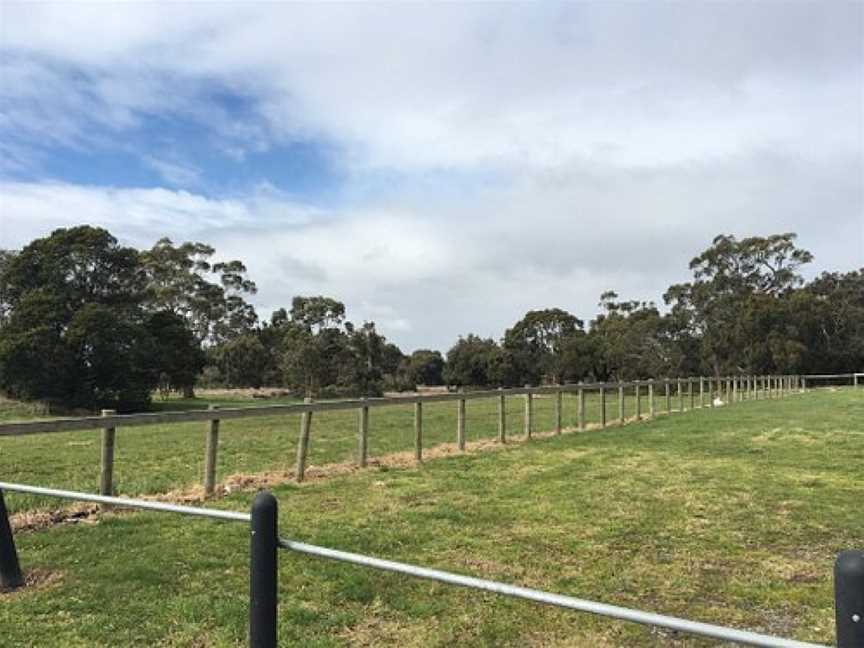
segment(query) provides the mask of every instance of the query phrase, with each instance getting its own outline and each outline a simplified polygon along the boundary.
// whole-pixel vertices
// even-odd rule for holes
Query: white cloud
[[[856,148],[861,138],[862,6],[857,4],[669,5],[390,5],[208,4],[205,12],[199,4],[103,3],[90,5],[6,4],[3,46],[31,66],[58,62],[87,72],[71,81],[74,90],[65,100],[52,90],[50,106],[68,117],[87,112],[120,127],[138,111],[205,111],[195,99],[203,81],[214,81],[252,98],[260,116],[256,128],[282,137],[324,136],[346,144],[347,161],[363,166],[408,169],[502,166],[516,173],[528,166],[553,167],[576,159],[600,157],[620,165],[670,163],[745,152],[749,148],[783,143],[804,150],[818,137],[822,146]],[[44,79],[31,75],[6,85],[23,94],[44,93]],[[235,126],[210,115],[227,133]]]
[[[528,309],[559,306],[589,320],[602,290],[615,289],[625,298],[660,300],[669,284],[687,279],[687,262],[722,231],[744,236],[798,230],[801,245],[817,255],[811,271],[848,268],[864,265],[864,195],[853,163],[815,165],[792,157],[770,156],[766,159],[729,159],[724,162],[621,173],[617,169],[573,168],[553,176],[533,176],[513,186],[490,189],[443,213],[433,204],[413,200],[383,208],[349,208],[328,212],[310,209],[264,187],[246,196],[221,201],[188,192],[164,189],[134,190],[52,184],[0,183],[0,247],[16,247],[59,226],[82,222],[105,226],[126,242],[144,248],[165,234],[176,240],[203,240],[214,245],[221,256],[243,259],[260,288],[256,301],[263,318],[298,294],[327,294],[346,301],[353,320],[375,319],[386,335],[408,348],[427,346],[446,348],[459,334],[473,332],[496,337]]]
[[[201,170],[193,166],[174,161],[156,158],[152,156],[146,155],[142,159],[146,165],[154,170],[171,186],[195,186],[201,181]]]
[[[243,194],[220,198],[183,190],[206,175],[206,161],[161,156],[147,160],[175,188],[149,189],[10,182],[0,185],[0,246],[18,246],[59,226],[86,222],[104,225],[135,245],[150,245],[160,236],[211,241],[221,253],[245,260],[259,285],[262,316],[301,293],[326,293],[346,301],[353,319],[376,319],[387,334],[406,346],[445,346],[467,331],[496,336],[528,309],[557,305],[588,319],[602,290],[615,288],[626,298],[658,299],[669,283],[686,278],[686,263],[720,231],[745,235],[794,230],[817,256],[816,270],[864,265],[863,5],[838,3],[421,5],[222,3],[3,4],[0,40],[4,53],[0,133],[16,134],[3,163],[8,169],[37,164],[39,152],[22,148],[21,141],[53,141],[79,147],[97,144],[153,115],[180,115],[202,123],[219,136],[218,148],[234,160],[298,137],[332,141],[351,181],[392,173],[395,182],[343,203],[339,210],[308,207],[264,184]],[[215,85],[247,99],[252,111],[241,124],[204,96]]]

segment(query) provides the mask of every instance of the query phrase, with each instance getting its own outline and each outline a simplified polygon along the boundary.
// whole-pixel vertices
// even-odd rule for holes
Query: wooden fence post
[[[665,381],[665,388],[666,410],[666,414],[671,414],[671,388],[669,379],[667,378]]]
[[[689,403],[689,407],[691,411],[695,408],[695,397],[694,382],[693,378],[688,378],[688,389]]]
[[[635,405],[635,415],[636,421],[641,420],[641,385],[638,383],[636,383],[635,388],[635,397],[636,401]]]
[[[705,407],[704,395],[705,397],[705,390],[704,377],[700,376],[699,379],[699,404],[700,410]]]
[[[295,475],[298,482],[304,481],[307,461],[312,419],[312,412],[308,411],[301,414],[300,427],[300,431],[298,440],[296,466]],[[305,397],[304,403],[311,403],[313,398]]]
[[[655,418],[656,410],[655,405],[654,384],[653,380],[648,383],[649,416],[650,419]]]
[[[625,393],[623,385],[619,385],[618,390],[618,404],[619,424],[624,426],[625,420]]]
[[[578,393],[578,428],[580,431],[584,431],[586,427],[585,397],[585,392],[583,388],[579,388]]]
[[[219,431],[220,423],[219,419],[212,419],[209,423],[209,427],[206,438],[205,460],[204,483],[204,487],[205,497],[213,495],[215,490],[217,457],[219,438]],[[212,411],[218,410],[218,406],[210,404],[208,408]]]
[[[116,429],[112,426],[102,428],[101,449],[101,465],[99,494],[109,496],[113,495],[113,472],[114,460],[115,438]],[[114,416],[117,412],[112,409],[103,409],[100,414],[104,417]]]
[[[555,434],[561,434],[562,430],[562,406],[563,394],[560,389],[555,392],[554,414],[555,420]]]
[[[498,439],[500,443],[505,444],[506,442],[506,402],[503,388],[499,387],[498,406]]]
[[[465,421],[466,415],[466,403],[465,399],[459,399],[457,409],[457,443],[459,450],[464,451],[466,443]]]
[[[357,462],[360,467],[366,467],[368,458],[368,433],[369,409],[365,404],[358,409],[358,451]],[[363,398],[364,402],[367,399]]]
[[[601,422],[601,428],[605,428],[607,423],[606,418],[606,392],[605,387],[601,385],[599,394],[600,398]]]
[[[524,433],[527,439],[531,439],[533,427],[533,396],[529,391],[525,395],[525,401],[524,405],[525,409],[524,414]],[[531,386],[526,385],[526,389]]]
[[[738,402],[738,377],[734,376],[732,379],[732,402]]]
[[[679,378],[677,381],[677,385],[679,405],[679,412],[684,413],[684,400],[683,381]]]
[[[415,401],[414,412],[415,449],[415,459],[418,463],[422,461],[422,401]]]

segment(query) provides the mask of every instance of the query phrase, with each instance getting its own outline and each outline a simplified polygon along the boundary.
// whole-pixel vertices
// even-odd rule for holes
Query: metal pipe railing
[[[181,514],[223,520],[249,522],[251,518],[249,513],[236,512],[173,504],[164,502],[117,497],[100,495],[20,484],[4,482],[0,482],[0,491],[4,490],[81,501],[99,503],[121,508],[138,509]]]

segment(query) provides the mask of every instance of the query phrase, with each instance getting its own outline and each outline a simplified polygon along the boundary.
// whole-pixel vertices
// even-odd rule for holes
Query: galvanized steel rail
[[[181,514],[230,521],[250,522],[251,517],[249,513],[245,513],[173,504],[164,502],[107,496],[21,484],[5,482],[0,482],[0,491],[4,490],[80,501],[99,503],[121,508],[128,508]]]

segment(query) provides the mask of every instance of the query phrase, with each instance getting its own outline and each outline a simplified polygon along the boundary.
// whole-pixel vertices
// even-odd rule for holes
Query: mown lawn
[[[187,489],[201,482],[203,472],[206,423],[189,423],[118,429],[115,452],[114,485],[119,495],[139,495]],[[0,438],[0,473],[4,480],[94,492],[99,484],[100,430]],[[223,482],[237,476],[270,471],[293,473],[301,418],[296,415],[222,421],[217,476]],[[356,461],[358,416],[354,410],[314,413],[308,463],[313,466]],[[371,458],[414,449],[413,404],[370,409],[368,452]],[[423,413],[424,447],[456,441],[457,403],[425,403]],[[498,431],[497,398],[466,402],[466,430],[468,441],[496,438]],[[224,393],[208,399],[156,401],[158,410],[204,408],[210,403],[223,407],[259,406],[265,403],[238,395],[233,397]],[[517,438],[523,434],[524,397],[514,395],[507,398],[507,433]],[[552,397],[534,396],[534,430],[547,431],[553,428],[554,405]],[[38,411],[21,404],[4,401],[0,403],[0,422],[38,418]],[[11,511],[55,507],[57,502],[28,496],[10,503]],[[566,394],[562,406],[564,426],[577,426],[577,396]],[[589,426],[600,422],[600,399],[595,391],[586,397],[586,420]],[[619,421],[618,394],[609,392],[606,402],[607,420],[611,426]],[[625,397],[625,417],[635,416],[635,398],[631,387]],[[665,398],[657,395],[657,412],[665,412]],[[642,413],[648,413],[647,397],[642,387]],[[288,403],[291,399],[269,400],[265,404]],[[681,406],[677,397],[671,403],[673,410]]]
[[[329,479],[278,487],[283,535],[300,540],[675,615],[824,643],[833,640],[831,564],[838,550],[864,545],[860,498],[864,484],[864,390],[808,393],[781,401],[761,401],[661,418],[643,424],[537,440],[496,451],[433,460],[418,468],[373,468]],[[17,535],[22,564],[44,584],[0,597],[0,644],[7,646],[238,646],[244,642],[247,608],[247,532],[243,525],[147,513],[105,514],[97,523],[69,525]],[[624,623],[282,552],[280,570],[282,646],[705,646],[714,644]],[[245,511],[254,493],[238,492],[211,505]],[[10,505],[23,498],[7,494]]]

